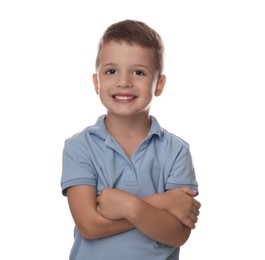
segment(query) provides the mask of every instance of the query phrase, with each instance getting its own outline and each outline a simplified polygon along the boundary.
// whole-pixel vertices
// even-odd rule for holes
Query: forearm
[[[176,217],[186,226],[191,229],[194,229],[196,223],[198,219],[199,211],[201,205],[194,197],[198,192],[194,191],[187,187],[180,187],[182,188],[177,188],[169,190],[165,192],[148,196],[143,198],[144,201],[153,206],[165,210]]]
[[[96,193],[95,187],[91,186],[83,185],[85,186],[80,185],[68,188],[67,193],[68,201],[71,212],[80,234],[82,236],[87,239],[95,239],[105,237],[123,232],[132,229],[133,225],[128,221],[124,219],[114,220],[108,219],[99,214],[97,210]]]
[[[162,209],[163,207],[163,199],[160,193],[156,193],[158,194],[149,195],[151,196],[142,197],[142,200],[151,205],[158,208]]]
[[[129,220],[123,219],[113,220],[105,218],[98,213],[96,212],[88,218],[85,223],[85,225],[80,224],[76,223],[78,227],[81,236],[82,236],[87,239],[97,239],[106,237],[124,232],[125,232],[134,228],[133,224],[128,221]]]
[[[184,244],[187,240],[190,234],[191,230],[187,227],[182,224],[176,217],[164,210],[160,209],[157,207],[152,206],[143,200],[136,197],[132,203],[132,209],[126,212],[126,218],[141,232],[150,238],[163,244],[174,247],[178,247]],[[152,199],[148,198],[144,200],[154,200]]]
[[[173,247],[182,245],[186,242],[197,219],[199,204],[193,199],[191,190],[187,190],[183,189],[174,189],[160,194],[156,194],[141,198],[120,190],[114,189],[106,189],[102,191],[101,195],[97,197],[97,202],[96,211],[103,217],[92,227],[98,227],[96,231],[100,230],[99,234],[104,236],[116,234],[125,231],[134,227],[147,236],[156,241]],[[125,221],[127,220],[131,223],[131,225]],[[117,226],[111,226],[115,223]]]
[[[93,221],[87,228],[82,228],[83,232],[80,231],[80,234],[84,237],[88,239],[93,239],[105,237],[118,234],[127,231],[131,229],[136,228],[141,232],[150,238],[161,243],[168,245],[173,247],[180,246],[185,243],[188,238],[190,234],[190,229],[182,224],[177,218],[164,210],[157,208],[155,204],[158,206],[160,202],[160,196],[155,197],[143,198],[151,203],[155,206],[148,205],[148,203],[143,200],[137,198],[138,202],[135,208],[127,211],[133,213],[126,219],[120,219],[114,220],[106,218],[97,213],[92,217]]]

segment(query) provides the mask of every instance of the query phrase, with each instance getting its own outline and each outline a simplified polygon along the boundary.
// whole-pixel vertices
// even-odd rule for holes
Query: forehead
[[[122,62],[129,63],[140,64],[144,65],[153,66],[155,62],[155,53],[154,49],[150,48],[142,47],[140,45],[134,44],[129,44],[125,42],[121,42],[111,41],[110,42],[103,44],[101,48],[99,59],[100,63],[124,63]]]

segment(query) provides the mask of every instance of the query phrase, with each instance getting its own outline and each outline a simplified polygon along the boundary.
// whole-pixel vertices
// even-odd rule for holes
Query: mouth
[[[136,96],[132,95],[118,94],[114,94],[116,95],[112,95],[112,99],[113,97],[116,101],[125,102],[131,101],[137,98]]]

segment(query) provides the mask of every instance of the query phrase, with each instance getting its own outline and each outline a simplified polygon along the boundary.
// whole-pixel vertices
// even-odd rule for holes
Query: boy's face
[[[100,61],[97,70],[97,74],[93,74],[93,80],[96,92],[100,97],[102,103],[107,108],[108,114],[113,113],[117,115],[129,116],[141,113],[148,113],[150,108],[151,102],[154,95],[159,96],[162,92],[165,82],[165,76],[161,76],[158,80],[157,72],[155,68],[155,62],[154,51],[148,48],[144,48],[137,45],[129,45],[123,42],[119,43],[112,41],[102,46],[100,57]]]

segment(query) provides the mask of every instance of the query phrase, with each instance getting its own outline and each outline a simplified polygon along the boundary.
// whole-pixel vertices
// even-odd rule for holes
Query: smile
[[[136,96],[130,95],[114,95],[112,96],[115,100],[120,101],[128,101],[132,100],[136,98]]]
[[[114,96],[115,99],[120,100],[130,100],[134,98],[133,96]]]

